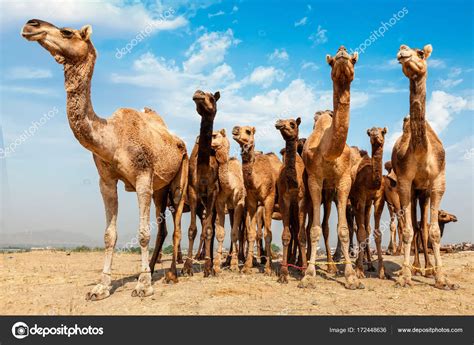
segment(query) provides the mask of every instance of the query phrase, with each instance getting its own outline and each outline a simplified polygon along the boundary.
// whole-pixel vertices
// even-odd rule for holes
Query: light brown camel
[[[239,238],[239,230],[243,216],[246,193],[244,183],[241,163],[234,157],[229,158],[230,144],[224,129],[213,133],[212,142],[212,148],[215,152],[215,155],[218,166],[218,178],[219,188],[216,203],[216,219],[215,236],[218,242],[217,254],[214,258],[214,264],[213,268],[215,273],[219,273],[221,262],[223,243],[225,235],[225,213],[226,207],[232,220],[231,223],[232,228],[231,235],[231,248],[230,252],[232,257],[230,263],[230,269],[234,271],[238,271],[238,247],[237,242]]]
[[[403,243],[404,263],[397,284],[401,286],[411,285],[410,252],[413,236],[413,230],[412,209],[416,209],[413,204],[413,193],[423,193],[421,212],[423,246],[426,251],[429,234],[433,247],[435,262],[435,287],[443,289],[457,289],[458,285],[451,283],[446,277],[442,268],[442,261],[440,253],[440,230],[438,220],[438,215],[441,199],[445,191],[445,151],[441,142],[431,127],[425,119],[427,60],[432,52],[432,45],[427,45],[422,49],[414,49],[402,44],[396,57],[402,66],[402,71],[410,81],[410,117],[406,122],[402,136],[396,141],[392,153],[392,165],[398,181],[397,185],[402,213],[400,218],[403,234]],[[428,230],[428,210],[430,210],[430,226]]]
[[[357,277],[352,267],[349,255],[349,234],[346,216],[346,206],[351,186],[351,164],[350,149],[346,142],[349,125],[350,99],[350,85],[354,77],[354,66],[358,58],[357,51],[351,56],[342,45],[334,57],[327,55],[326,59],[332,69],[334,113],[333,117],[327,112],[320,115],[316,122],[312,133],[306,141],[303,152],[303,157],[308,177],[308,186],[313,206],[312,223],[310,231],[311,253],[304,279],[300,283],[301,287],[312,285],[311,281],[315,274],[316,250],[321,231],[320,209],[323,189],[336,189],[338,220],[338,235],[341,241],[345,263],[345,288],[354,289],[364,287]]]
[[[136,191],[139,205],[139,241],[141,249],[141,272],[136,286],[132,292],[132,296],[148,296],[153,294],[148,256],[148,247],[150,236],[150,208],[152,197],[155,203],[157,218],[161,215],[162,205],[166,203],[169,188],[174,202],[174,212],[173,261],[170,276],[171,280],[176,280],[176,259],[181,236],[181,215],[183,208],[185,191],[187,186],[188,160],[184,142],[169,132],[163,120],[154,112],[148,109],[143,112],[121,107],[108,119],[99,118],[94,111],[90,97],[91,83],[96,57],[96,51],[90,39],[92,28],[87,25],[78,30],[67,28],[59,28],[49,23],[36,19],[31,19],[23,27],[22,36],[30,41],[36,41],[52,55],[58,63],[64,65],[65,85],[67,96],[67,116],[74,135],[81,145],[93,153],[93,157],[100,177],[100,189],[104,201],[106,214],[105,249],[105,260],[100,283],[92,288],[85,298],[92,300],[98,300],[108,297],[112,288],[111,264],[117,238],[116,227],[118,208],[117,183],[120,179],[125,185],[126,191]]]
[[[190,158],[190,170],[189,179],[188,198],[191,214],[191,221],[188,236],[189,242],[187,259],[182,273],[188,274],[192,274],[192,256],[194,240],[197,232],[196,219],[200,206],[202,206],[202,233],[201,237],[204,248],[205,255],[204,276],[207,277],[212,273],[212,245],[214,233],[215,211],[215,203],[218,191],[218,166],[214,152],[211,146],[213,133],[213,125],[217,110],[217,102],[220,98],[219,91],[213,94],[197,90],[192,97],[196,105],[196,110],[201,117],[200,132]]]
[[[271,224],[276,194],[276,183],[281,165],[281,163],[276,155],[272,153],[255,155],[255,127],[247,126],[235,126],[232,131],[233,139],[241,146],[242,166],[243,176],[247,195],[246,200],[246,204],[249,220],[249,227],[247,231],[248,253],[242,273],[251,273],[251,269],[253,265],[253,255],[256,236],[257,218],[257,209],[260,203],[264,208],[264,224],[265,254],[266,258],[265,267],[265,274],[271,275],[271,243],[272,239]]]
[[[366,155],[359,164],[356,177],[352,186],[350,194],[351,203],[354,209],[357,227],[357,237],[359,246],[358,257],[356,263],[356,273],[359,278],[365,278],[363,263],[364,255],[368,253],[369,269],[371,265],[369,245],[370,225],[370,216],[373,205],[374,207],[374,213],[375,227],[374,236],[376,244],[378,257],[378,276],[381,280],[386,278],[383,262],[381,243],[382,234],[380,230],[380,221],[384,205],[382,171],[383,147],[387,130],[386,128],[380,128],[374,127],[367,130],[372,149],[372,157]]]
[[[387,254],[392,255],[400,255],[402,247],[402,233],[400,225],[398,218],[401,214],[400,207],[400,202],[397,189],[396,182],[396,175],[392,171],[392,166],[391,161],[387,161],[384,166],[387,172],[391,176],[385,175],[383,176],[384,196],[386,202],[389,210],[390,218],[390,241],[387,250]],[[397,232],[398,234],[398,245],[397,242]]]
[[[306,241],[305,222],[306,202],[304,174],[305,170],[304,163],[301,157],[297,152],[298,137],[301,120],[298,116],[298,119],[278,120],[275,126],[280,132],[286,143],[285,149],[283,166],[281,168],[277,182],[280,212],[282,217],[283,223],[282,242],[283,248],[280,275],[278,281],[281,283],[288,283],[288,265],[287,265],[289,245],[292,237],[296,240],[295,243],[299,250],[303,268],[307,267],[306,250]]]

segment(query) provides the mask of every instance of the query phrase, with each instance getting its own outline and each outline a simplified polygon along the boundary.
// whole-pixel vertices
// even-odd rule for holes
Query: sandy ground
[[[418,276],[413,278],[414,284],[413,288],[395,288],[393,280],[381,280],[374,277],[364,278],[365,290],[347,291],[342,284],[344,280],[343,276],[326,275],[325,266],[318,270],[317,287],[313,289],[301,289],[296,286],[300,277],[297,271],[290,272],[289,284],[284,285],[278,284],[276,276],[264,276],[256,267],[254,274],[244,275],[226,270],[218,277],[204,278],[199,264],[194,265],[196,272],[193,277],[180,277],[179,283],[170,286],[162,282],[163,272],[170,262],[165,259],[153,276],[154,295],[147,298],[132,298],[131,293],[136,281],[141,257],[136,254],[119,254],[114,257],[114,289],[110,298],[95,302],[85,301],[85,295],[99,279],[103,260],[103,252],[84,253],[44,252],[1,254],[0,279],[0,315],[24,314],[43,315],[119,315],[123,314],[140,315],[292,315],[296,314],[327,315],[474,315],[474,251],[443,255],[444,263],[449,278],[461,286],[458,291],[442,291],[433,287],[433,280]],[[402,257],[386,256],[386,268],[389,273],[399,269]]]

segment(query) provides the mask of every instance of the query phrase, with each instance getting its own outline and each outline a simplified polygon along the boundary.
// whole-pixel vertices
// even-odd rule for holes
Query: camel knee
[[[213,230],[212,232],[212,227],[210,226],[206,226],[204,234],[205,235],[205,239],[207,240],[211,240],[212,238]]]
[[[106,250],[107,249],[112,248],[115,246],[117,239],[117,233],[115,229],[116,228],[108,228],[105,233],[104,236],[104,241]]]
[[[190,226],[188,230],[188,238],[190,241],[194,241],[195,238],[197,234],[197,227],[195,226]]]
[[[322,229],[321,230],[321,226],[312,226],[310,230],[310,236],[311,242],[317,242],[319,239],[320,234]]]
[[[290,235],[289,231],[284,231],[282,234],[282,242],[283,246],[288,246],[291,240],[291,233]]]
[[[403,242],[406,244],[410,244],[413,239],[413,234],[414,236],[413,229],[404,229],[403,232]]]
[[[219,242],[223,242],[224,240],[225,235],[225,231],[223,227],[217,226],[216,229],[216,240]]]
[[[429,232],[429,236],[431,243],[439,243],[441,238],[441,233],[438,224],[431,224],[430,227]]]
[[[347,226],[339,226],[338,229],[338,236],[341,242],[344,243],[348,243],[349,241],[349,230]],[[358,231],[358,235],[360,232],[361,231]]]
[[[146,227],[141,227],[139,231],[139,241],[141,246],[143,247],[148,246],[148,245],[150,238],[150,230],[148,226]]]

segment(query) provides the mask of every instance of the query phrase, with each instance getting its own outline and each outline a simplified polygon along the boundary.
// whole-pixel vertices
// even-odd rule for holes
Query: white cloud
[[[177,13],[176,8],[160,5],[153,10],[147,9],[142,3],[136,2],[132,3],[124,1],[87,1],[65,0],[60,2],[43,0],[37,1],[7,1],[2,3],[2,20],[8,24],[23,22],[31,18],[38,18],[49,21],[58,26],[72,26],[79,27],[86,24],[90,24],[107,30],[108,36],[113,35],[119,36],[125,33],[138,33],[148,25],[152,25],[155,32],[167,30],[172,30],[188,25],[187,19]]]
[[[399,88],[388,86],[390,87],[385,87],[377,89],[376,92],[380,93],[389,94],[403,93],[408,92],[408,89],[404,88]]]
[[[231,13],[235,13],[238,12],[239,8],[238,7],[234,5],[232,9]]]
[[[308,18],[306,17],[304,17],[294,23],[295,28],[296,27],[301,26],[303,26],[307,24],[307,20]]]
[[[282,81],[285,75],[284,71],[274,68],[276,67],[266,67],[260,66],[255,68],[251,74],[249,78],[249,83],[260,85],[265,88],[269,87],[274,81]]]
[[[275,49],[271,55],[270,53],[269,59],[272,60],[278,60],[276,59],[288,61],[289,60],[289,56],[287,52],[283,47],[280,51],[280,49]]]
[[[14,67],[6,73],[6,74],[7,79],[42,79],[51,78],[52,76],[52,72],[48,69],[43,69],[28,67]]]
[[[313,71],[315,71],[319,69],[319,66],[315,63],[313,62],[303,61],[301,65],[301,69],[309,69]]]
[[[453,119],[453,115],[470,108],[470,103],[465,98],[447,93],[443,91],[433,91],[430,99],[427,104],[426,111],[426,117],[432,127],[436,133],[439,133],[446,128]]]
[[[445,89],[454,87],[462,83],[463,79],[441,79],[441,78],[437,80],[437,86],[438,86]]]
[[[321,25],[318,25],[317,30],[317,31],[309,36],[309,40],[313,41],[313,44],[316,45],[326,43],[328,40],[327,35],[326,37],[327,29],[322,29]]]
[[[213,18],[213,17],[225,15],[225,12],[221,10],[215,13],[210,13],[208,14],[208,18]]]
[[[440,59],[433,58],[429,58],[428,61],[428,67],[433,68],[445,68],[446,66],[446,64],[444,60]]]
[[[197,73],[209,66],[214,66],[223,62],[227,50],[233,45],[237,45],[240,41],[234,38],[233,31],[230,29],[224,32],[214,32],[206,33],[200,37],[197,41],[193,43],[186,53],[188,60],[183,63],[184,71],[191,73]]]

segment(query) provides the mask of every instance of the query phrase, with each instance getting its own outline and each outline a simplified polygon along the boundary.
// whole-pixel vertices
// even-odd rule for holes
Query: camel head
[[[233,139],[243,148],[247,147],[248,148],[254,146],[254,135],[256,131],[255,127],[249,126],[235,126],[232,130]]]
[[[445,224],[451,222],[457,222],[457,217],[454,215],[447,212],[443,210],[439,210],[438,213],[438,221],[441,223]]]
[[[355,52],[351,55],[349,54],[344,46],[340,46],[335,56],[333,57],[328,54],[326,57],[327,63],[332,67],[331,77],[334,82],[340,81],[344,81],[351,82],[354,77],[354,66],[358,59],[358,54],[359,53]]]
[[[275,125],[276,129],[280,131],[285,141],[288,140],[298,140],[299,126],[301,122],[301,118],[299,116],[296,120],[292,119],[282,120],[278,120]]]
[[[385,161],[384,167],[386,170],[389,175],[392,170],[392,165],[391,161],[387,161],[386,163]]]
[[[397,54],[397,59],[402,66],[402,70],[405,75],[410,79],[417,79],[423,76],[427,73],[427,60],[432,52],[432,46],[429,44],[425,45],[423,49],[411,48],[406,45],[401,45],[399,50]]]
[[[218,91],[213,94],[204,92],[198,89],[193,96],[193,100],[195,103],[197,112],[202,116],[210,116],[214,117],[217,111],[217,102],[220,97],[220,92]]]
[[[52,24],[38,19],[30,19],[24,26],[21,33],[22,36],[29,41],[36,41],[52,55],[58,63],[62,64],[69,63],[75,64],[83,61],[91,51],[95,55],[95,50],[90,40],[92,29],[90,25],[83,26],[80,30],[69,28],[58,28]]]
[[[305,138],[300,138],[298,139],[297,148],[297,152],[298,152],[300,156],[302,156],[303,150],[305,144],[307,139]]]
[[[381,147],[384,145],[385,135],[387,133],[387,129],[386,127],[382,128],[372,127],[372,128],[367,130],[367,133],[370,138],[370,141],[372,146]]]
[[[215,151],[216,158],[219,163],[223,163],[228,160],[230,145],[228,138],[227,138],[225,129],[222,129],[218,131],[213,131],[211,144],[211,148]]]

